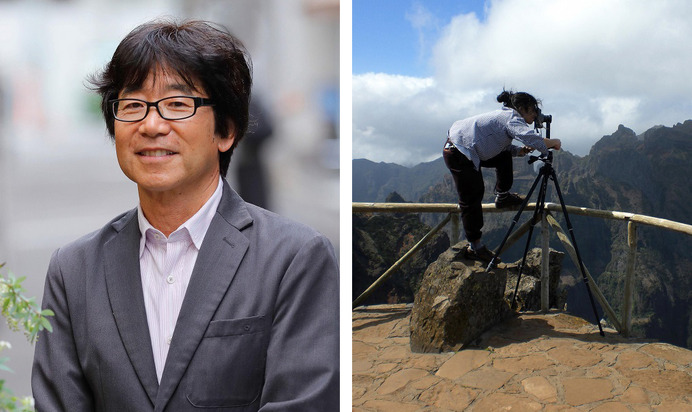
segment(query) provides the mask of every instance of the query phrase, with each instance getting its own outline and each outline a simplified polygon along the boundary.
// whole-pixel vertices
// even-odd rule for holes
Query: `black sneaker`
[[[488,263],[495,257],[495,254],[486,247],[485,245],[478,249],[479,250],[474,250],[470,245],[466,245],[466,247],[463,251],[466,258],[472,260],[479,260]],[[496,259],[496,263],[500,263],[500,258]]]
[[[525,198],[515,193],[509,193],[505,194],[496,196],[495,203],[496,208],[506,208],[510,207],[519,206],[524,202]]]

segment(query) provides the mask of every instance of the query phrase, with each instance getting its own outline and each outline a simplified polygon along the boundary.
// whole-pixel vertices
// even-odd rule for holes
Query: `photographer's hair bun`
[[[504,104],[506,106],[512,105],[511,104],[511,100],[512,96],[514,93],[510,91],[503,90],[502,93],[497,96],[497,101]]]
[[[525,92],[516,92],[503,90],[497,97],[497,101],[501,103],[506,107],[514,109],[521,108],[526,108],[539,105],[541,102],[531,95]]]

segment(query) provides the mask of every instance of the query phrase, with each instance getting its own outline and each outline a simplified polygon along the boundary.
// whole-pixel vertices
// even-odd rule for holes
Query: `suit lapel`
[[[247,250],[249,241],[240,231],[253,222],[242,200],[224,181],[223,195],[218,209],[205,236],[194,267],[177,322],[161,380],[156,402],[156,411],[162,411],[175,391],[203,336],[212,317],[230,285]]]
[[[112,225],[118,233],[104,245],[105,261],[105,273],[107,289],[113,315],[121,338],[133,367],[153,405],[157,395],[158,386],[144,302],[140,276],[139,255],[140,234],[136,217],[137,210],[133,210]]]

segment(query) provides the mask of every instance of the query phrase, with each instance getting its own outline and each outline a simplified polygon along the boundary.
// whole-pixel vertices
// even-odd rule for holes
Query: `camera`
[[[541,108],[536,108],[537,115],[534,121],[534,125],[536,129],[541,128],[543,127],[543,123],[545,123],[549,126],[552,121],[552,115],[547,114],[543,114],[540,109]]]

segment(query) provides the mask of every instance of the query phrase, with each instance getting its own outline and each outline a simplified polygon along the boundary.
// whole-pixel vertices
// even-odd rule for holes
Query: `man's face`
[[[180,120],[166,120],[161,118],[155,107],[150,107],[148,115],[142,120],[137,122],[124,122],[115,120],[114,131],[117,157],[121,168],[127,177],[138,184],[140,193],[166,192],[176,195],[188,195],[204,191],[209,185],[216,184],[219,173],[218,152],[229,150],[234,140],[234,135],[224,137],[216,135],[213,109],[209,106],[200,106],[194,116]],[[208,97],[201,87],[193,91],[177,76],[157,70],[155,76],[150,73],[140,90],[121,91],[118,98],[135,98],[152,102],[166,97],[184,95],[189,96]]]

